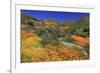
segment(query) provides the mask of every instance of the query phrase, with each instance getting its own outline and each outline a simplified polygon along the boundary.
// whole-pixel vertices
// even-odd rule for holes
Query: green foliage
[[[43,38],[43,40],[41,42],[42,45],[44,46],[48,44],[57,45],[59,45],[60,41],[59,43],[59,40],[55,39],[53,39],[49,38],[51,39],[47,38]]]

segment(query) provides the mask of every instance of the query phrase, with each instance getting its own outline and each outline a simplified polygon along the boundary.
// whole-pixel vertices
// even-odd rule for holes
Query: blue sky
[[[85,16],[89,16],[89,13],[85,13],[73,12],[63,12],[49,11],[44,11],[30,10],[21,10],[21,12],[22,12],[33,17],[37,18],[39,20],[52,19],[53,19],[59,22],[64,22],[74,20],[78,20],[80,17]]]

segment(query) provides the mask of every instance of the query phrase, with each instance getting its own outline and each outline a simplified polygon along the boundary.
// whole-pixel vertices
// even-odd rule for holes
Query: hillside
[[[89,59],[89,39],[86,38],[89,38],[89,17],[87,16],[81,17],[79,20],[73,21],[62,22],[56,21],[52,19],[39,20],[34,17],[28,15],[23,13],[21,13],[21,54],[22,52],[21,57],[22,58],[21,60],[22,64],[24,62],[32,62],[49,61],[56,61],[73,60],[84,60]],[[35,51],[35,55],[34,53]],[[85,55],[84,53],[85,51]]]

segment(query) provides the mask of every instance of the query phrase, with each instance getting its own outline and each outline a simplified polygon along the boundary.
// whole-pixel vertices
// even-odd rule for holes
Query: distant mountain
[[[21,12],[21,24],[25,24],[30,21],[33,20],[38,21],[36,20],[38,19],[34,18],[33,17]]]
[[[32,31],[37,27],[38,30],[38,26],[39,26],[43,23],[41,21],[33,17],[23,13],[21,13],[21,29],[24,30],[31,32]]]
[[[81,35],[84,36],[89,36],[89,32],[90,30],[89,29],[90,25],[88,24],[90,24],[89,20],[89,16],[85,16],[81,17],[78,21],[75,22],[76,25],[75,26],[76,30],[75,28],[75,34]]]
[[[45,19],[47,20],[43,20],[43,22],[44,24],[49,26],[50,25],[57,25],[57,22],[55,20],[51,19]]]

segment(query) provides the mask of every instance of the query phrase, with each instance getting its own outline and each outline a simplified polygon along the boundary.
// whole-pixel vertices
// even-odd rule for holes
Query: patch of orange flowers
[[[43,62],[56,61],[64,61],[68,60],[66,61],[71,60],[80,60],[87,59],[87,56],[82,53],[81,50],[74,48],[76,49],[70,49],[72,48],[69,49],[65,47],[60,45],[61,46],[53,46],[49,44],[49,45],[46,46],[46,48],[40,49],[36,49],[37,52],[36,53],[34,48],[34,50],[30,49],[32,50],[28,49],[27,50],[30,50],[30,54],[29,51],[28,52],[31,56],[30,55],[31,62]],[[25,56],[28,58],[30,57]]]
[[[33,36],[33,34],[26,31],[21,31],[21,37],[23,38],[27,38],[31,36]]]
[[[89,45],[89,40],[84,37],[83,37],[76,35],[72,35],[72,38],[79,44],[83,46],[87,45],[88,43]]]

